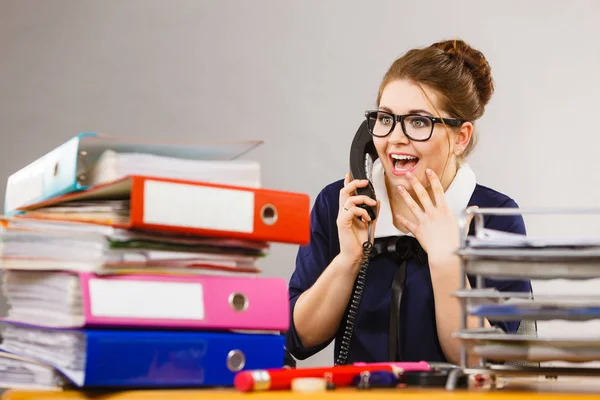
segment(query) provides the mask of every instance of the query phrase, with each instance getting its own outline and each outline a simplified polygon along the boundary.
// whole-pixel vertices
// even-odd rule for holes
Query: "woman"
[[[295,358],[304,359],[318,352],[335,339],[335,359],[339,360],[349,301],[361,264],[369,217],[365,210],[357,206],[362,203],[377,207],[379,213],[373,224],[375,242],[396,237],[414,237],[420,246],[413,246],[413,256],[405,263],[397,257],[383,256],[371,260],[349,350],[343,362],[375,362],[397,360],[460,363],[460,342],[451,335],[460,329],[460,303],[451,294],[460,287],[460,261],[454,253],[460,241],[457,218],[466,207],[518,207],[512,199],[501,193],[477,184],[474,173],[464,161],[473,148],[476,137],[474,122],[482,116],[494,90],[490,67],[482,53],[460,40],[439,42],[425,48],[411,50],[392,64],[380,85],[376,110],[366,113],[369,129],[379,158],[373,166],[372,181],[378,202],[364,196],[353,195],[357,188],[366,186],[368,181],[351,181],[349,176],[325,187],[317,197],[311,215],[311,243],[299,249],[296,268],[289,282],[292,324],[287,334],[287,349]],[[492,229],[525,234],[523,217],[492,217],[485,217],[485,226]],[[503,291],[530,291],[530,281],[485,279],[485,285]],[[486,326],[495,325],[508,332],[517,331],[520,322],[485,322]],[[405,268],[401,298],[396,286],[401,268]],[[468,326],[476,326],[477,321],[470,316]],[[474,287],[474,278],[469,276],[468,283]]]

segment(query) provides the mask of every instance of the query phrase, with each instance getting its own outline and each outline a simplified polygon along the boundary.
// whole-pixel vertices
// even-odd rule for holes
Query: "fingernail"
[[[404,193],[405,192],[405,188],[402,186],[398,186],[397,188],[400,193]]]
[[[413,177],[413,175],[409,172],[406,173],[407,178],[412,179]]]
[[[432,170],[430,169],[426,169],[426,174],[430,176],[432,175]]]

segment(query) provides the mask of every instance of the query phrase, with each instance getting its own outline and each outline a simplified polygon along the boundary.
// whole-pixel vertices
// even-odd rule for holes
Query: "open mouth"
[[[390,155],[393,168],[393,173],[397,175],[402,175],[412,171],[416,166],[419,160],[419,158],[415,156],[407,154],[392,154]]]

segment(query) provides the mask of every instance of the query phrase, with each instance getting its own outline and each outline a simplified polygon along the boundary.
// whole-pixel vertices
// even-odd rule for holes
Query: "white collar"
[[[380,203],[380,209],[375,228],[374,237],[401,236],[407,235],[396,228],[393,223],[392,213],[385,182],[384,170],[379,158],[373,163],[372,182],[376,196]],[[446,200],[454,215],[459,218],[467,207],[476,185],[476,177],[469,165],[465,163],[458,170],[453,180],[445,193]]]

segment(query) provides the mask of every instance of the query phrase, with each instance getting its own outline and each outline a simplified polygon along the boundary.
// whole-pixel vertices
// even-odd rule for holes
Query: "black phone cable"
[[[351,342],[354,331],[356,318],[366,282],[367,271],[373,246],[372,241],[373,234],[371,221],[368,222],[368,240],[362,244],[363,250],[361,265],[351,296],[350,305],[348,311],[345,327],[337,359],[335,363],[337,365],[343,365],[347,363]]]

